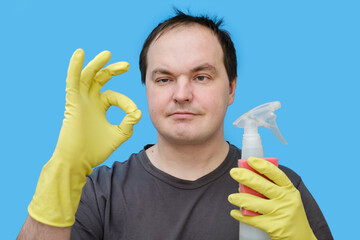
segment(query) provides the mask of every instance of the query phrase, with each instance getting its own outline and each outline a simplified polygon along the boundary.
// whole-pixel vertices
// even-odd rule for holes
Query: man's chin
[[[195,145],[204,144],[208,138],[207,137],[199,136],[195,136],[192,134],[178,134],[176,135],[172,135],[164,136],[164,140],[171,144],[179,146],[184,145],[182,146],[193,145],[191,146]]]

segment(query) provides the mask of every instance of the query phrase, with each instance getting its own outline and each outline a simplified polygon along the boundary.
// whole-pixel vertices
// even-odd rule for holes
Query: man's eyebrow
[[[157,74],[172,75],[172,74],[169,70],[161,68],[156,68],[158,69],[154,69],[151,74],[151,79],[154,79]]]
[[[218,73],[217,72],[217,70],[213,65],[206,63],[201,65],[200,65],[192,69],[191,72],[197,72],[205,70],[209,71],[214,74]]]
[[[206,70],[206,71],[210,71],[213,74],[217,74],[217,72],[216,68],[212,65],[208,63],[204,63],[206,64],[202,64],[190,70],[191,73],[194,73]],[[175,75],[172,72],[164,68],[157,68],[153,70],[151,74],[151,79],[153,79],[155,78],[157,74],[162,75]]]

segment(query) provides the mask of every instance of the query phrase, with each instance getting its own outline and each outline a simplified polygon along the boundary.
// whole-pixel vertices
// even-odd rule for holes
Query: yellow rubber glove
[[[131,100],[122,94],[111,91],[100,92],[101,87],[113,76],[126,72],[129,68],[129,64],[125,62],[115,63],[103,68],[111,57],[110,52],[104,51],[98,55],[82,70],[84,58],[84,50],[78,49],[74,53],[70,61],[66,83],[66,97],[65,116],[55,151],[49,161],[43,168],[39,178],[35,194],[28,208],[30,216],[41,223],[58,227],[65,227],[73,225],[83,186],[86,182],[86,176],[90,175],[93,168],[105,161],[111,154],[115,150],[133,134],[133,126],[141,119],[141,112]],[[106,112],[111,105],[119,106],[126,114],[120,125],[111,125],[106,118]]]
[[[241,183],[263,194],[270,199],[265,199],[246,193],[238,193],[229,195],[229,202],[234,205],[263,214],[258,216],[243,216],[240,210],[232,210],[230,215],[239,221],[263,230],[267,232],[273,240],[293,240],[297,239],[302,240],[309,240],[316,239],[308,222],[299,191],[293,185],[284,172],[272,164],[263,159],[255,158],[249,158],[248,163],[252,168],[268,177],[272,182],[247,169],[239,168],[235,168],[230,171],[232,178]]]

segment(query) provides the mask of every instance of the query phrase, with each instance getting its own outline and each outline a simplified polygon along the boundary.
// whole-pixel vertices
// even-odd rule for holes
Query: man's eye
[[[208,77],[201,75],[199,76],[197,76],[196,79],[198,81],[205,81],[209,79]]]
[[[158,79],[156,82],[161,84],[169,82],[170,80],[166,78],[160,78],[162,79]]]

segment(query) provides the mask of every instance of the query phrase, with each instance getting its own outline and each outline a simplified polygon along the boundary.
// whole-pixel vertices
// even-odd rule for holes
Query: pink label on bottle
[[[242,184],[240,184],[240,192],[253,194],[253,195],[261,197],[266,199],[268,197],[266,197],[262,194]],[[239,169],[240,168],[245,168],[250,170],[262,176],[267,179],[268,179],[265,175],[261,174],[252,168],[248,165],[247,159],[240,159],[238,162]],[[255,216],[260,215],[259,213],[251,211],[246,209],[242,209],[242,214],[245,216]],[[262,158],[272,163],[276,166],[278,166],[278,159],[276,158]]]

